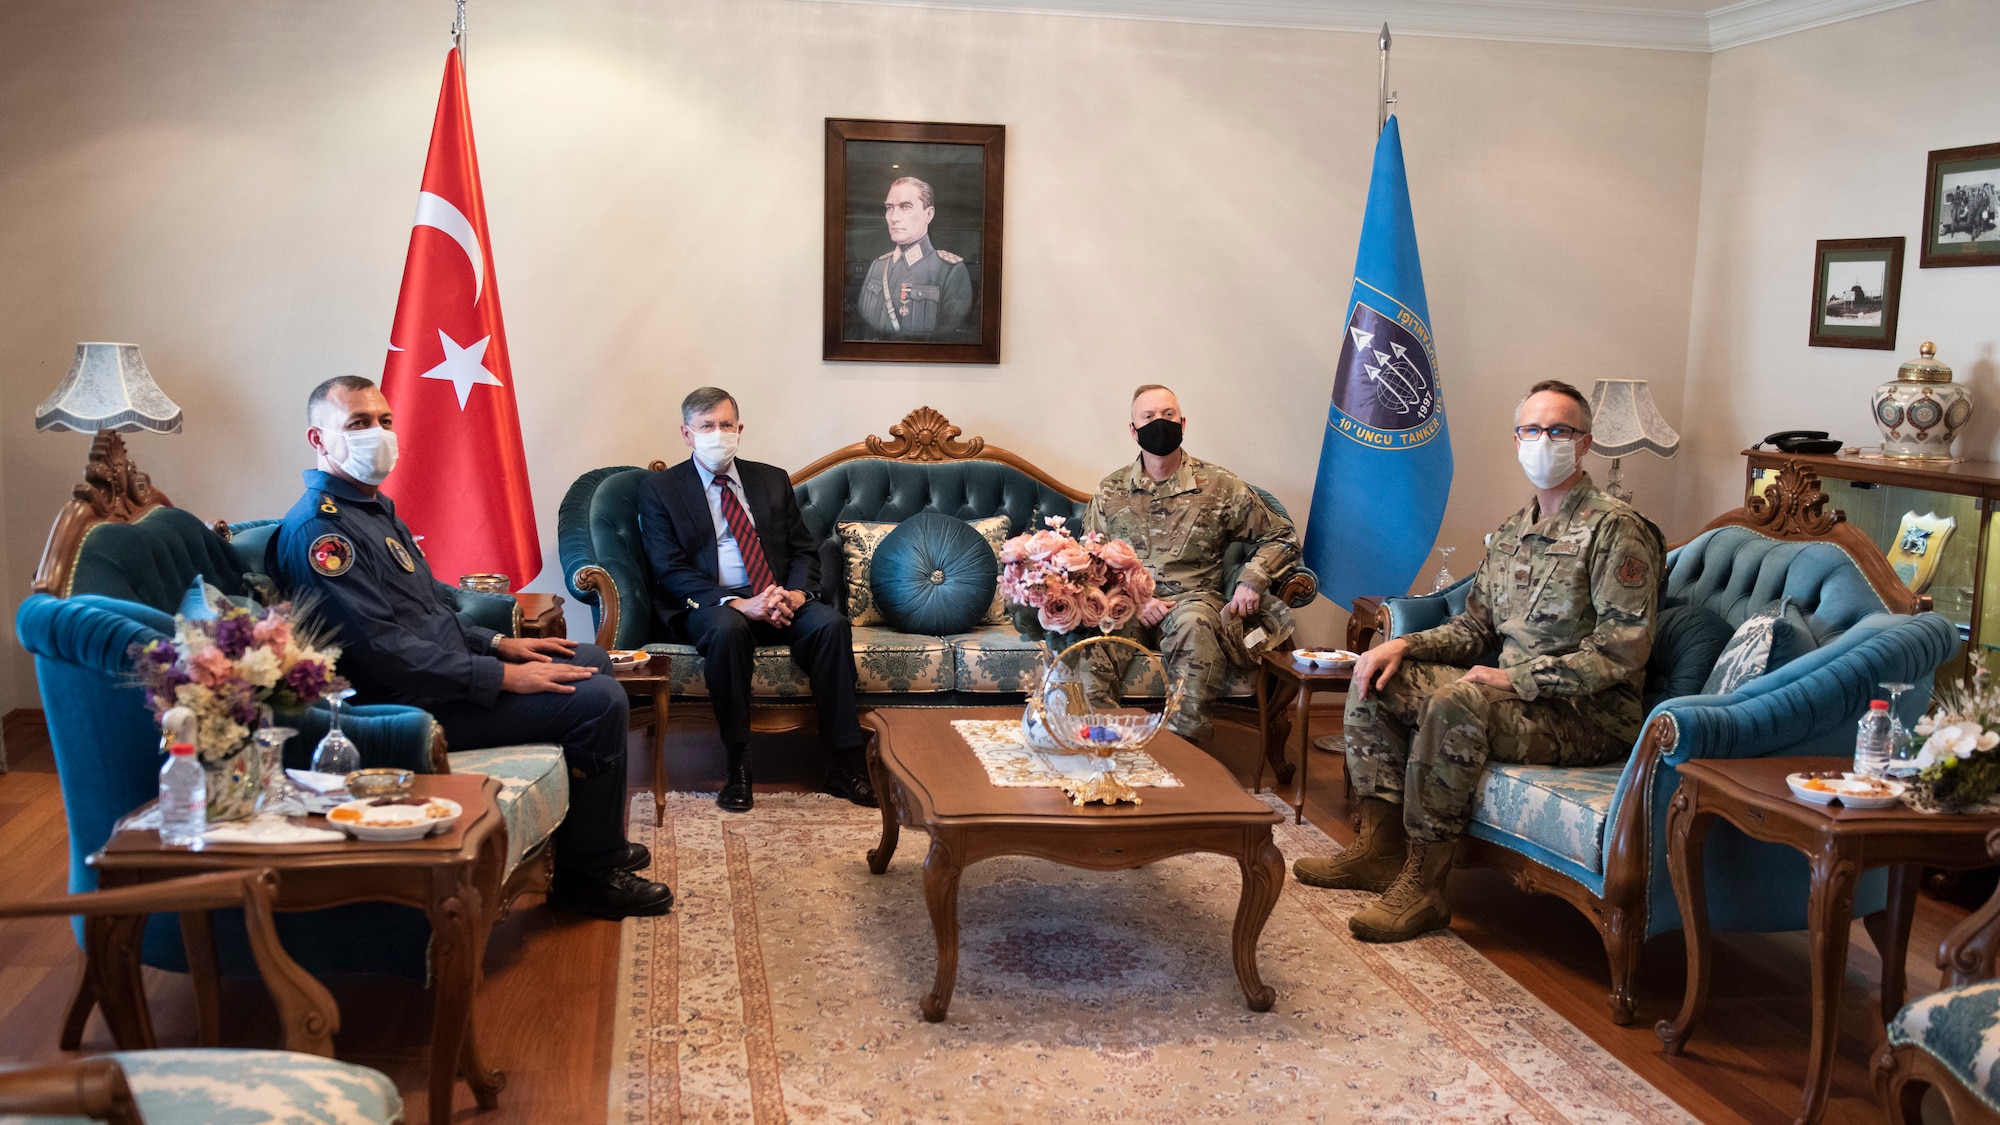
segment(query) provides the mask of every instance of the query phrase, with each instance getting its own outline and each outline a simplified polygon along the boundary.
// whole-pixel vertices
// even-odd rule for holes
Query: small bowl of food
[[[1314,668],[1335,669],[1351,668],[1358,658],[1358,654],[1345,649],[1325,649],[1302,648],[1292,650],[1292,656],[1296,663]]]
[[[355,799],[370,799],[378,797],[397,796],[408,792],[412,786],[414,775],[410,770],[398,768],[369,768],[346,774],[346,784],[350,796]]]
[[[358,839],[374,842],[393,842],[415,840],[448,827],[462,816],[462,807],[455,801],[440,797],[395,796],[349,801],[328,810],[327,820]]]
[[[607,650],[607,654],[615,671],[631,670],[646,663],[651,659],[652,654],[642,649],[637,650]]]
[[[1886,779],[1871,778],[1849,772],[1837,773],[1794,773],[1787,776],[1787,784],[1796,798],[1815,804],[1829,805],[1837,801],[1843,806],[1852,809],[1877,809],[1891,807],[1899,802],[1905,788],[1903,783]]]

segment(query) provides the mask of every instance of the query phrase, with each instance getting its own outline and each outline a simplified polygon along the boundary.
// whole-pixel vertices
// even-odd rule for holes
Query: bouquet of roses
[[[296,709],[346,685],[333,671],[341,649],[323,642],[296,623],[289,602],[269,609],[241,607],[214,595],[206,616],[177,616],[175,636],[138,646],[135,671],[156,719],[177,707],[193,712],[195,725],[193,740],[202,759],[212,762],[238,752],[260,722],[263,705],[285,710]]]
[[[1988,806],[2000,792],[2000,693],[1985,665],[1983,654],[1971,655],[1974,673],[1970,690],[1961,692],[1941,690],[1932,711],[1917,722],[1913,732],[1920,745],[1911,764],[1920,772],[1911,780],[1904,799],[1914,807],[1928,811],[1966,811]]]
[[[1031,615],[1017,612],[1016,619],[1026,631],[1029,619],[1050,634],[1071,634],[1090,627],[1109,632],[1126,625],[1155,593],[1155,581],[1128,542],[1093,533],[1074,536],[1061,516],[1046,517],[1047,528],[1013,537],[1002,544],[1000,590],[1007,603],[1036,611]]]

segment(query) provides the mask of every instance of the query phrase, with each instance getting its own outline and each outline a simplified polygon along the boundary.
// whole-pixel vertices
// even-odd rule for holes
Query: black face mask
[[[1141,448],[1154,456],[1163,457],[1170,455],[1181,446],[1183,434],[1182,422],[1168,418],[1157,418],[1143,426],[1137,427],[1137,441]]]

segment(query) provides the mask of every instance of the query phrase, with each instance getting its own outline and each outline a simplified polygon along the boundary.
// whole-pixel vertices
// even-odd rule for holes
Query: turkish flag
[[[418,536],[432,569],[448,583],[467,573],[505,573],[517,590],[538,575],[542,563],[460,56],[455,48],[448,55],[382,379],[399,434],[400,459],[382,489],[396,500],[398,513]]]

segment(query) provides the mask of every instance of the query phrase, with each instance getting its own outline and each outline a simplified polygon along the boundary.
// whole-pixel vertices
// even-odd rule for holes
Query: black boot
[[[591,777],[572,777],[569,812],[553,841],[557,868],[549,898],[551,904],[583,914],[607,919],[664,914],[670,909],[674,897],[668,887],[620,869],[620,865],[635,858],[632,848],[644,849],[625,840],[624,821],[626,804],[625,775],[622,763]]]
[[[635,873],[643,872],[651,865],[652,859],[650,851],[645,845],[635,842],[626,842],[614,864],[618,870]]]
[[[669,913],[674,895],[665,884],[651,882],[630,872],[615,870],[597,873],[557,870],[549,899],[551,904],[574,912],[615,921],[626,917],[659,915]]]
[[[741,813],[750,811],[753,806],[753,783],[747,759],[747,747],[728,747],[727,752],[726,777],[718,795],[716,803],[724,812]]]

